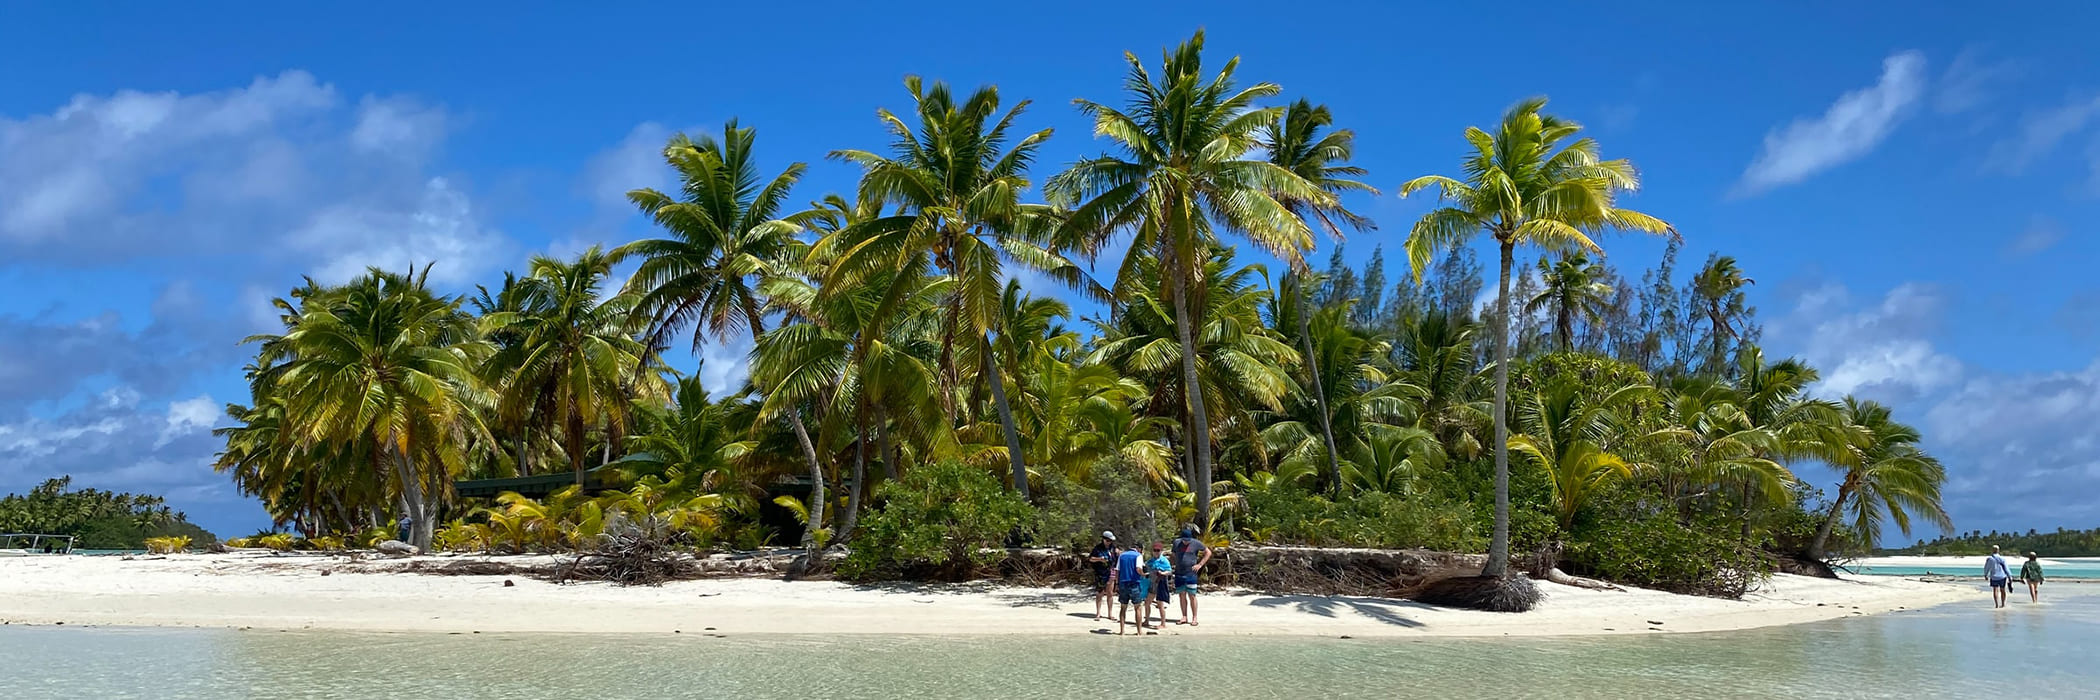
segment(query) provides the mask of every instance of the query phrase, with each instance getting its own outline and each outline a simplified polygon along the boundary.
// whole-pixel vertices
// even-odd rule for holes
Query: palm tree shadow
[[[1267,608],[1293,608],[1300,612],[1334,619],[1341,608],[1346,608],[1358,614],[1387,624],[1411,628],[1421,628],[1427,625],[1403,615],[1402,610],[1431,610],[1435,607],[1411,601],[1382,598],[1343,596],[1284,595],[1259,598],[1249,602],[1253,606]]]

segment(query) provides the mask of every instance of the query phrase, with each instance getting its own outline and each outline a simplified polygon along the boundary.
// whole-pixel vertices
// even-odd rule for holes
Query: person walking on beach
[[[1148,583],[1152,593],[1150,600],[1152,608],[1157,610],[1159,622],[1158,627],[1163,629],[1168,620],[1166,616],[1173,580],[1171,559],[1167,556],[1163,543],[1156,541],[1152,545],[1151,558],[1148,562]]]
[[[2043,581],[2043,573],[2036,553],[2030,551],[2020,573],[2020,579],[2025,582],[2030,593],[2031,603],[2038,603],[2039,593],[2039,586]]]
[[[2000,554],[2000,546],[1992,545],[1992,552],[1986,559],[1984,569],[1993,594],[1994,608],[2002,608],[2006,606],[2010,583],[2010,573],[2006,563]]]
[[[1172,549],[1175,589],[1179,598],[1182,615],[1181,624],[1197,626],[1197,608],[1198,574],[1211,557],[1211,550],[1197,536],[1198,532],[1194,525],[1185,525],[1180,536],[1174,540]]]
[[[1095,621],[1105,619],[1105,611],[1112,609],[1114,592],[1110,583],[1111,579],[1110,570],[1117,553],[1116,539],[1113,531],[1103,531],[1101,535],[1101,539],[1089,553],[1088,562],[1094,572],[1094,599],[1096,606]]]
[[[1135,545],[1121,550],[1116,559],[1114,585],[1118,601],[1117,611],[1118,634],[1126,634],[1126,617],[1134,611],[1139,634],[1143,634],[1145,623],[1146,592],[1143,586],[1143,570],[1142,555]]]

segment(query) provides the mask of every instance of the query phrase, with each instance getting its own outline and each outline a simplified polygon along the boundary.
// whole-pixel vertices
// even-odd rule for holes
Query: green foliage
[[[217,538],[186,520],[183,514],[169,509],[160,497],[89,489],[70,489],[71,477],[49,479],[26,494],[13,494],[0,499],[0,532],[66,535],[76,536],[75,549],[103,549],[134,550],[147,548],[146,539],[158,537],[187,537],[196,542],[208,545]]]
[[[840,576],[862,580],[895,577],[965,579],[974,567],[993,563],[1005,555],[994,549],[1034,520],[1030,505],[1002,488],[998,480],[981,468],[953,461],[917,467],[899,481],[886,483],[877,491],[884,504],[864,518],[849,555],[839,565]]]
[[[1486,543],[1470,505],[1433,496],[1406,497],[1380,492],[1363,493],[1337,502],[1293,488],[1248,492],[1249,508],[1242,528],[1259,541],[1324,546],[1395,548],[1422,548],[1446,551],[1478,551]]]
[[[1573,571],[1617,582],[1669,591],[1732,598],[1739,598],[1750,584],[1772,572],[1770,561],[1754,547],[1743,544],[1724,520],[1704,519],[1685,524],[1666,514],[1642,518],[1605,518],[1577,531],[1565,549],[1565,561]]]
[[[1091,483],[1070,481],[1060,476],[1046,479],[1044,485],[1044,503],[1039,512],[1036,531],[1038,543],[1067,547],[1074,551],[1089,551],[1102,531],[1113,531],[1126,542],[1146,542],[1170,538],[1177,529],[1159,498],[1146,482],[1146,469],[1122,459],[1110,458],[1099,461],[1090,471]]]
[[[2060,527],[2052,532],[2039,532],[2031,529],[2025,533],[1990,531],[1972,531],[1952,536],[1944,536],[1900,549],[1882,550],[1880,554],[1901,555],[1986,555],[1994,544],[2009,552],[2034,552],[2047,557],[2087,557],[2100,556],[2100,528],[2085,530],[2069,530]]]

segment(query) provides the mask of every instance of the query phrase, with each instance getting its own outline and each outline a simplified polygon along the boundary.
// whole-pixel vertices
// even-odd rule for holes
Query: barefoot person
[[[1152,544],[1152,557],[1148,563],[1148,582],[1152,591],[1151,606],[1157,611],[1159,622],[1158,627],[1163,629],[1168,620],[1166,616],[1168,603],[1173,589],[1173,572],[1171,559],[1166,554],[1163,543],[1156,541]]]
[[[1197,536],[1197,530],[1192,524],[1183,528],[1180,538],[1174,539],[1172,553],[1176,592],[1179,598],[1183,624],[1197,626],[1197,594],[1198,576],[1203,566],[1210,560],[1211,551]]]
[[[2043,581],[2043,573],[2036,553],[2030,551],[2020,573],[2020,579],[2025,582],[2030,593],[2030,599],[2032,603],[2038,603],[2039,593],[2039,587]]]
[[[1114,584],[1118,602],[1117,608],[1118,634],[1125,634],[1128,614],[1135,613],[1138,634],[1143,634],[1146,602],[1143,584],[1143,572],[1142,555],[1136,545],[1121,549],[1116,558]]]
[[[1095,621],[1105,619],[1105,613],[1113,604],[1110,570],[1117,552],[1115,534],[1111,531],[1103,531],[1100,540],[1089,553],[1088,561],[1094,572],[1094,598],[1096,606]]]
[[[1993,594],[1994,608],[2005,608],[2009,591],[2011,577],[2007,564],[2000,554],[2000,546],[1992,545],[1992,552],[1986,559],[1984,570]]]

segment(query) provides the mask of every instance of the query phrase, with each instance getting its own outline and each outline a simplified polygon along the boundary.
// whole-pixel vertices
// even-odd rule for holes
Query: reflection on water
[[[1504,640],[1395,640],[1060,637],[799,637],[468,635],[0,627],[0,698],[727,697],[747,698],[918,697],[1245,697],[1716,697],[1919,697],[2019,692],[2042,697],[2083,695],[2100,684],[2091,650],[2100,646],[2100,597],[2058,598],[2037,606],[2021,603],[1997,612],[1987,602],[1746,632],[1629,637]]]

